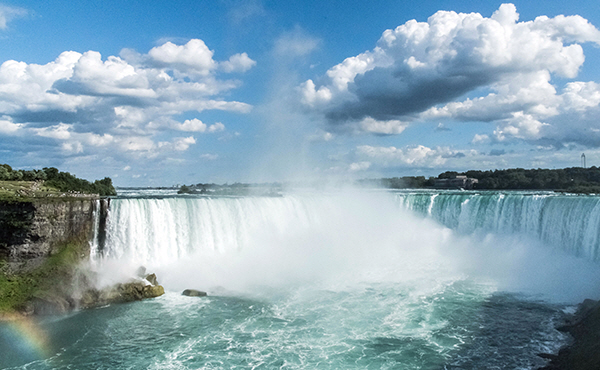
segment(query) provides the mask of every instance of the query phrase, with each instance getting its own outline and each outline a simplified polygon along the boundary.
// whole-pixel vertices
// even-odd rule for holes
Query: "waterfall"
[[[399,192],[397,197],[401,206],[422,215],[430,217],[450,228],[464,234],[469,234],[480,231],[509,235],[523,235],[535,238],[554,247],[563,249],[576,256],[596,261],[600,260],[600,197],[551,193],[517,192]]]
[[[309,210],[318,204],[315,199],[300,199],[296,197],[258,197],[236,198],[168,197],[166,198],[140,198],[114,199],[111,205],[109,219],[107,225],[107,240],[104,254],[106,258],[135,260],[141,263],[159,262],[163,264],[178,260],[192,253],[200,251],[209,254],[241,249],[249,242],[249,234],[261,228],[269,227],[282,232],[295,224],[306,224],[318,215]]]
[[[274,197],[136,196],[112,198],[106,221],[106,240],[102,249],[97,237],[101,257],[98,266],[103,285],[132,275],[141,264],[158,275],[166,288],[175,290],[193,287],[194,282],[201,282],[203,286],[245,290],[260,286],[279,287],[310,284],[351,284],[367,281],[430,286],[468,276],[492,282],[499,289],[547,294],[562,300],[568,294],[581,298],[595,287],[600,236],[600,198],[548,193],[502,192],[419,192],[348,191],[332,193],[297,193]]]
[[[113,199],[108,213],[106,200],[98,201],[97,210],[102,217],[97,217],[93,249],[102,251],[105,257],[116,259],[128,258],[143,263],[158,261],[165,263],[179,259],[193,252],[211,253],[242,249],[250,241],[250,234],[267,227],[282,233],[294,225],[317,223],[330,216],[324,209],[339,207],[329,195],[287,195],[283,197],[208,198],[204,197],[138,197]],[[439,192],[401,192],[395,193],[401,209],[428,217],[462,234],[471,234],[480,231],[505,235],[521,235],[539,240],[553,247],[562,249],[573,255],[595,261],[600,260],[600,197],[536,192]],[[376,202],[393,202],[387,197],[375,197]],[[365,207],[381,208],[381,204],[365,204]]]

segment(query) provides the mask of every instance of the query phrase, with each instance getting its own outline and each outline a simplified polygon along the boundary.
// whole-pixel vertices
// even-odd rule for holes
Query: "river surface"
[[[89,267],[99,272],[101,286],[132,277],[140,264],[157,275],[167,294],[155,299],[77,312],[67,316],[39,318],[20,323],[0,324],[0,368],[29,369],[517,369],[533,369],[546,363],[536,354],[555,351],[569,339],[554,329],[555,324],[581,300],[600,296],[599,247],[600,198],[539,192],[348,191],[287,193],[277,197],[233,197],[179,196],[164,190],[128,191],[111,200],[105,245],[91,242],[94,253]],[[190,288],[208,291],[208,298],[182,297],[181,291]]]

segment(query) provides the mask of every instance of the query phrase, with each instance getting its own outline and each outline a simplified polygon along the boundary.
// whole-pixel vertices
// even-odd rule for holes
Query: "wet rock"
[[[159,285],[157,279],[156,275],[153,273],[145,276],[145,279],[153,285]]]
[[[585,300],[579,307],[577,313],[564,324],[556,328],[562,331],[567,332],[574,338],[573,343],[568,346],[561,348],[557,355],[553,358],[547,357],[552,361],[546,366],[539,369],[542,370],[560,370],[564,369],[591,370],[595,370],[600,369],[600,302],[589,300]]]
[[[195,297],[200,297],[207,296],[207,293],[202,291],[191,289],[187,289],[182,292],[182,295],[186,296]]]
[[[160,285],[148,285],[150,286],[145,286],[143,291],[144,299],[149,298],[154,298],[162,295],[165,293],[164,288]]]
[[[71,311],[75,307],[75,302],[69,297],[44,292],[44,293],[39,292],[34,295],[35,297],[31,303],[32,313],[38,315],[50,315],[65,314]]]
[[[82,295],[79,301],[80,308],[90,308],[102,306],[115,303],[123,303],[158,297],[165,293],[164,288],[158,284],[157,279],[155,274],[148,274],[145,280],[133,280],[125,283],[121,283],[102,289],[87,289]],[[153,282],[155,284],[148,284]]]
[[[33,201],[14,202],[10,201],[0,201],[0,256],[6,262],[12,273],[24,273],[34,270],[46,261],[48,257],[57,253],[60,245],[67,240],[87,240],[93,229],[93,209],[94,201],[89,199],[57,201],[49,202],[37,199]]]

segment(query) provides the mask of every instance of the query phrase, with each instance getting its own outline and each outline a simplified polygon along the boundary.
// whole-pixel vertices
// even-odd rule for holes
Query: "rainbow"
[[[4,323],[0,322],[0,348],[5,349],[0,357],[0,367],[7,366],[16,366],[38,360],[43,360],[47,358],[51,355],[50,344],[47,334],[34,319],[25,317],[20,317]]]

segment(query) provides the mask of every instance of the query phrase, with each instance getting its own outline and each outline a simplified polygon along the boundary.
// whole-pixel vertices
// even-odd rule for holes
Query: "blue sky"
[[[19,168],[57,167],[88,179],[110,176],[119,186],[164,186],[202,182],[264,181],[435,175],[447,170],[568,167],[580,165],[580,155],[585,151],[588,165],[600,165],[600,8],[595,1],[518,1],[511,3],[484,1],[400,1],[174,1],[168,2],[0,1],[0,162]]]

